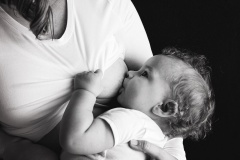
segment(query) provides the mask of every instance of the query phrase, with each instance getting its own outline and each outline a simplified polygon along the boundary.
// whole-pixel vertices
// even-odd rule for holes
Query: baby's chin
[[[119,86],[117,85],[115,86],[113,86],[109,87],[111,86],[104,87],[104,89],[103,90],[97,98],[106,99],[110,99],[117,96],[118,94]]]
[[[125,105],[124,101],[125,102],[123,95],[124,96],[122,93],[121,89],[120,88],[120,92],[119,92],[117,97],[116,98],[119,105],[124,108],[127,108]]]
[[[119,95],[118,92],[119,88],[118,90],[119,87],[115,86],[113,87],[105,87],[104,89],[97,98],[96,102],[102,104],[107,104],[112,101],[113,101],[114,99],[115,101],[118,96]]]
[[[120,88],[115,86],[114,90],[108,88],[104,88],[106,89],[97,97],[96,103],[102,104],[105,105],[111,105],[113,107],[115,106],[116,107],[122,104],[120,102],[119,98],[120,100],[121,98],[121,91],[120,93],[118,88]],[[119,86],[121,86],[120,83]]]

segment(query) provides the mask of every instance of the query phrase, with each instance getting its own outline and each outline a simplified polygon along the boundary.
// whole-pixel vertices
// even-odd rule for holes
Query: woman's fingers
[[[161,159],[158,159],[159,151],[160,148],[146,141],[142,140],[131,140],[130,143],[130,147],[135,150],[140,151],[147,154],[148,155],[154,159],[159,160]]]

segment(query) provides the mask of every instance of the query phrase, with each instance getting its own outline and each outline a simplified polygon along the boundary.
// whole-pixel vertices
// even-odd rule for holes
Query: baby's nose
[[[125,78],[132,78],[134,75],[134,71],[128,71],[126,74]]]

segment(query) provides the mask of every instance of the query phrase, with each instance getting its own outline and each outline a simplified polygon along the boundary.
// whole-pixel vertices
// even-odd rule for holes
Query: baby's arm
[[[63,149],[67,152],[74,154],[85,155],[98,153],[110,148],[114,145],[113,135],[111,130],[107,123],[103,120],[99,119],[94,119],[92,112],[93,108],[96,98],[100,93],[102,89],[101,83],[102,73],[99,69],[96,73],[90,72],[85,72],[77,75],[74,80],[74,86],[75,90],[72,96],[64,114],[61,124],[60,135],[60,143]]]

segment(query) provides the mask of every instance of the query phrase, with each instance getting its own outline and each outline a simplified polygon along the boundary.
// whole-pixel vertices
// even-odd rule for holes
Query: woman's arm
[[[45,147],[37,144],[32,143],[30,140],[25,139],[9,135],[4,132],[0,129],[0,159],[7,160],[58,160],[58,157],[56,153]]]
[[[94,119],[93,112],[92,114],[94,104],[96,100],[96,96],[101,92],[101,85],[100,85],[102,73],[98,72],[94,73],[90,72],[86,72],[75,77],[74,85],[77,90],[73,94],[71,98],[68,106],[65,112],[61,123],[60,136],[60,143],[64,150],[72,154],[76,154],[85,155],[97,153],[101,152],[112,147],[114,143],[113,136],[110,128],[104,120],[98,119]]]
[[[123,26],[115,35],[117,40],[125,49],[125,61],[127,65],[129,70],[138,70],[143,64],[143,63],[153,55],[152,52],[148,37],[145,30],[141,20],[137,11],[133,4],[130,0],[118,0],[114,1],[115,5],[113,10],[118,14],[122,21]]]
[[[3,158],[3,154],[5,150],[6,146],[19,140],[21,138],[19,138],[12,136],[11,136],[7,134],[0,128],[0,159]]]

